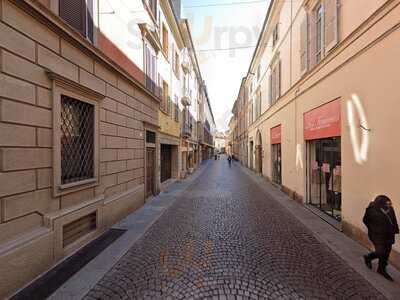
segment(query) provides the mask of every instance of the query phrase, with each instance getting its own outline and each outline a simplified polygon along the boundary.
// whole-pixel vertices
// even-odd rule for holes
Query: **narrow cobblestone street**
[[[229,167],[225,158],[211,163],[205,171],[176,201],[147,232],[86,296],[87,299],[189,299],[193,298],[228,299],[383,299],[383,296],[340,258],[319,242],[307,229],[276,201],[268,198],[258,185],[249,178],[236,163]]]

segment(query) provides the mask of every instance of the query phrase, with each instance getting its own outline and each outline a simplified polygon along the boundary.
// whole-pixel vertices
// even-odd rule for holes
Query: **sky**
[[[257,44],[259,34],[267,12],[269,0],[182,0],[182,17],[189,20],[203,78],[206,83],[218,131],[223,131],[227,130],[233,104],[237,97],[242,79],[247,73],[255,47],[249,47]],[[227,48],[237,48],[234,50],[224,50]]]

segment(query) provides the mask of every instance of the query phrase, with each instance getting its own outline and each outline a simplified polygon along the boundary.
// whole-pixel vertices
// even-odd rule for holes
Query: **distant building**
[[[225,138],[226,138],[224,133],[220,132],[219,132],[215,134],[215,150],[219,152],[225,153],[226,151],[226,146],[225,142],[226,142]]]

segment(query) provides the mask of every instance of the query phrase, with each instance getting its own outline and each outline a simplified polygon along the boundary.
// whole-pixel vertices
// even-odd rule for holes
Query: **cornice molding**
[[[158,53],[162,48],[159,35],[156,31],[151,29],[149,25],[145,23],[139,23],[138,25],[141,32],[143,38],[147,40],[151,44],[153,48],[156,52],[158,55]]]
[[[74,92],[87,96],[96,100],[100,100],[105,99],[106,95],[100,93],[69,79],[59,74],[53,72],[47,69],[46,73],[49,78],[58,85],[63,87]]]
[[[36,1],[28,0],[8,0],[12,3],[51,30],[86,54],[98,61],[101,62],[115,72],[126,79],[136,87],[146,94],[152,101],[159,102],[159,99],[148,91],[144,85],[133,77],[115,62],[109,58],[98,48],[83,37],[82,37],[80,33],[67,24],[57,15],[52,11]]]

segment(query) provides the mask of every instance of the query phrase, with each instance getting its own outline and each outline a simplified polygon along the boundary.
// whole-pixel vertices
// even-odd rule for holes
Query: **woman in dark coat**
[[[368,237],[374,245],[375,251],[363,257],[368,268],[372,268],[371,260],[378,258],[379,260],[379,264],[377,272],[389,280],[393,281],[392,277],[387,273],[386,268],[392,246],[395,242],[395,234],[399,234],[399,229],[395,213],[390,199],[386,196],[380,194],[367,208],[363,220],[368,229]]]

